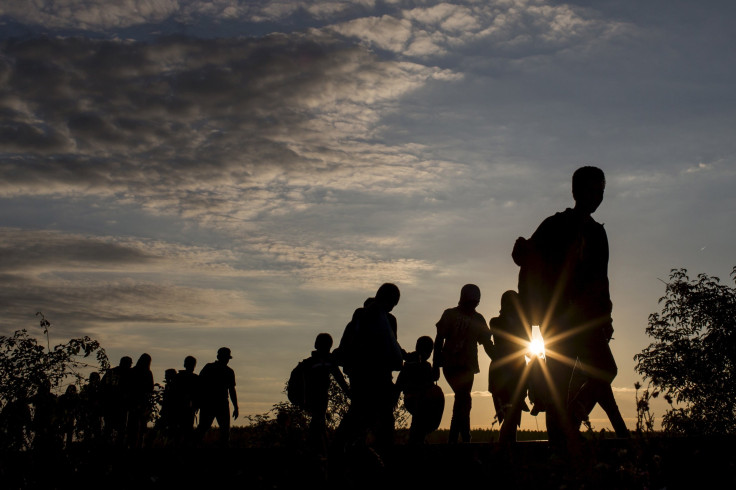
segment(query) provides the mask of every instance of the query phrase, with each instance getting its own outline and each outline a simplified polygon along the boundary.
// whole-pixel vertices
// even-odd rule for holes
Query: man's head
[[[150,355],[146,353],[143,353],[139,358],[137,362],[136,361],[136,366],[137,368],[146,369],[150,369],[152,359]]]
[[[376,302],[383,307],[388,313],[398,304],[400,297],[400,293],[399,289],[395,284],[389,283],[385,283],[380,286],[375,296]]]
[[[502,294],[501,301],[501,313],[504,315],[518,315],[520,308],[520,303],[519,296],[517,292],[513,290],[508,290]]]
[[[462,287],[461,292],[459,303],[458,303],[460,307],[473,310],[477,307],[480,301],[481,295],[480,289],[477,285],[473,284],[467,284]]]
[[[599,168],[591,166],[584,166],[575,171],[572,178],[572,190],[573,196],[576,202],[575,208],[588,214],[592,214],[602,202],[606,183],[603,171]]]
[[[194,371],[197,362],[196,358],[190,355],[190,356],[185,357],[184,362],[184,366],[185,370],[192,372]]]
[[[123,356],[120,360],[119,365],[120,367],[125,369],[133,367],[132,366],[133,362],[131,357],[127,356]]]
[[[434,342],[432,338],[428,336],[419,337],[416,343],[416,350],[419,354],[423,360],[427,360],[433,352]]]
[[[314,345],[315,349],[319,352],[324,353],[329,353],[332,347],[333,343],[333,339],[331,335],[327,333],[320,333],[316,338]]]
[[[217,359],[221,362],[227,364],[232,357],[230,349],[226,347],[221,347],[217,352]]]

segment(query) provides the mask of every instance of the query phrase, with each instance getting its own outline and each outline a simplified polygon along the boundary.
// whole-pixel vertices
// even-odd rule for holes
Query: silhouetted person
[[[428,336],[421,336],[416,343],[416,350],[408,354],[396,382],[397,390],[404,393],[404,406],[412,417],[409,433],[409,444],[423,444],[430,433],[437,429],[441,420],[444,407],[444,396],[441,389],[435,383],[435,376],[432,366],[428,360],[432,354],[434,345],[433,339]]]
[[[522,411],[528,411],[525,401],[527,394],[527,380],[525,355],[530,337],[530,333],[521,318],[521,306],[516,291],[505,291],[501,298],[501,307],[499,316],[492,318],[489,323],[494,345],[492,359],[489,369],[489,390],[492,395],[495,409],[498,420],[501,425],[499,440],[500,444],[508,444],[516,441],[517,428],[520,424]]]
[[[38,386],[36,394],[30,399],[33,406],[33,416],[32,425],[34,436],[32,445],[34,449],[45,451],[60,449],[61,443],[58,432],[57,405],[57,397],[51,391],[51,383],[47,380],[43,380]]]
[[[83,437],[85,442],[99,441],[102,433],[102,402],[103,404],[101,378],[99,372],[92,372],[89,376],[88,383],[82,387],[80,394],[80,417],[79,422]]]
[[[346,326],[340,340],[339,346],[333,351],[333,355],[339,366],[343,367],[345,373],[349,378],[351,369],[354,363],[354,351],[353,347],[357,344],[357,335],[360,317],[365,309],[375,301],[375,297],[369,297],[363,302],[363,307],[355,310],[351,319]],[[394,315],[389,312],[386,316],[390,325],[391,330],[396,338],[398,338],[397,327],[397,321]],[[405,350],[401,347],[402,358],[405,358],[407,354]]]
[[[305,390],[306,406],[311,418],[308,439],[309,444],[319,452],[325,454],[327,447],[326,417],[329,398],[330,379],[331,375],[346,394],[350,393],[349,387],[331,352],[333,340],[329,333],[319,333],[316,338],[311,356],[303,361],[305,370]]]
[[[351,403],[348,413],[342,422],[337,435],[338,445],[344,442],[351,443],[357,440],[366,440],[378,451],[383,451],[393,443],[394,427],[395,421],[393,411],[397,398],[392,372],[401,370],[403,360],[403,352],[396,338],[396,320],[390,312],[399,303],[400,295],[398,287],[390,283],[385,283],[378,290],[373,300],[368,300],[363,308],[357,309],[343,337],[349,334],[350,338],[341,340],[341,353],[350,360],[347,369],[350,381]]]
[[[17,395],[12,400],[8,401],[0,413],[0,450],[20,451],[27,447],[27,441],[30,440],[32,432],[32,421],[31,414],[27,399],[21,395]]]
[[[202,393],[199,424],[197,428],[197,437],[200,441],[212,425],[212,422],[216,419],[220,429],[220,444],[226,447],[229,441],[230,419],[230,413],[229,400],[233,405],[233,419],[237,419],[239,415],[237,397],[235,389],[235,372],[227,365],[232,357],[230,349],[222,346],[217,353],[217,360],[204,366],[199,375],[199,380]]]
[[[477,344],[481,344],[489,355],[492,346],[490,331],[483,316],[476,311],[481,295],[480,289],[475,284],[468,284],[462,287],[458,306],[445,310],[436,325],[437,331],[433,363],[436,379],[438,379],[440,367],[455,396],[449,435],[449,443],[457,443],[459,437],[464,442],[470,442],[470,413],[472,404],[471,393],[475,374],[479,372]]]
[[[198,376],[194,371],[197,361],[193,356],[187,356],[184,361],[184,369],[177,372],[172,385],[172,411],[174,439],[177,444],[188,443],[192,442],[194,422],[196,413],[199,408],[199,381]]]
[[[599,168],[589,166],[576,169],[572,179],[572,192],[576,206],[545,219],[529,240],[518,238],[511,256],[520,267],[519,290],[526,314],[532,324],[539,324],[546,346],[546,364],[552,380],[550,395],[552,399],[547,408],[547,430],[551,444],[560,446],[567,442],[571,450],[578,445],[579,439],[577,428],[579,422],[568,406],[568,388],[576,359],[581,362],[593,381],[577,395],[582,400],[603,383],[610,384],[618,371],[607,344],[613,330],[611,316],[612,304],[610,299],[607,269],[609,256],[608,240],[605,229],[591,217],[602,202],[605,188],[605,175]]]
[[[125,441],[130,394],[132,358],[124,355],[120,360],[119,365],[107,371],[101,381],[104,427],[103,432],[106,440],[116,445],[123,445]]]
[[[175,378],[177,373],[176,369],[170,368],[165,370],[164,375],[164,387],[161,400],[160,415],[156,423],[156,429],[162,433],[166,442],[173,442],[175,432],[174,423],[175,400],[174,400],[176,388],[175,387]]]
[[[151,356],[145,352],[139,358],[135,366],[131,369],[130,376],[130,391],[128,421],[128,443],[129,447],[136,448],[142,447],[144,434],[151,414],[152,397],[154,389],[153,375],[150,368],[151,364]]]
[[[66,448],[71,447],[76,426],[77,421],[79,417],[80,401],[76,386],[72,384],[67,386],[65,393],[58,398],[57,407],[57,417],[61,435]]]

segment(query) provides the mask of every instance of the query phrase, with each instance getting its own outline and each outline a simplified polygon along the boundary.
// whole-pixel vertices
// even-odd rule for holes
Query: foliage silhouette
[[[640,397],[639,391],[643,386],[637,381],[634,386],[636,391],[635,393],[637,416],[636,432],[640,434],[645,433],[652,433],[654,430],[654,424],[655,418],[651,408],[650,401],[657,398],[660,394],[659,390],[652,387],[651,385],[644,389]]]
[[[663,305],[661,313],[651,313],[646,333],[656,340],[634,357],[637,372],[651,382],[653,398],[655,392],[661,392],[672,407],[663,415],[662,425],[665,432],[694,435],[736,434],[736,288],[721,284],[719,278],[702,274],[691,280],[684,269],[673,269],[664,296],[659,300]],[[730,276],[736,281],[736,266]]]
[[[50,322],[39,312],[41,317],[40,324],[47,341],[47,347],[38,344],[38,340],[24,329],[15,331],[12,336],[0,336],[0,410],[5,416],[12,412],[25,415],[32,400],[42,385],[59,390],[62,385],[75,383],[80,389],[86,378],[85,373],[96,370],[101,372],[110,367],[105,351],[98,342],[87,336],[75,338],[51,348],[49,337]],[[10,445],[17,449],[28,447],[29,434],[20,444],[17,437],[9,435],[6,424],[2,424],[4,428],[2,438],[5,442],[16,440]]]
[[[6,403],[16,399],[27,399],[33,395],[41,382],[48,381],[52,387],[58,387],[71,378],[72,382],[80,386],[85,379],[84,371],[91,369],[102,371],[109,368],[109,362],[105,352],[98,342],[87,336],[72,339],[49,350],[38,344],[37,339],[29,335],[26,329],[16,331],[12,336],[0,336],[0,404],[4,407]],[[85,360],[94,354],[96,364],[91,364]]]

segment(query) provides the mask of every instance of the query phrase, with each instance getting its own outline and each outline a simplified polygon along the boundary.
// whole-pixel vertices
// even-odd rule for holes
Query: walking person
[[[572,193],[575,205],[544,220],[528,240],[520,236],[515,243],[512,258],[521,267],[519,275],[519,290],[528,320],[533,324],[538,324],[545,341],[547,364],[551,380],[550,393],[551,401],[547,407],[547,428],[550,444],[574,450],[579,446],[579,419],[591,405],[588,400],[605,385],[609,386],[618,371],[608,344],[613,332],[608,274],[609,249],[606,229],[591,216],[602,203],[606,182],[604,172],[597,167],[587,166],[575,170],[572,179]],[[579,361],[583,365],[589,380],[578,393],[568,393],[575,364]],[[584,407],[579,410],[570,410],[575,406]]]
[[[472,403],[471,393],[475,374],[480,372],[478,361],[478,344],[482,345],[490,357],[492,347],[491,334],[484,318],[476,309],[480,301],[481,295],[479,287],[473,284],[467,284],[462,287],[458,306],[445,310],[436,325],[437,331],[434,346],[433,369],[438,380],[441,367],[444,376],[454,393],[454,402],[448,442],[452,444],[457,443],[459,437],[462,442],[470,442],[470,414]]]
[[[201,389],[201,397],[200,420],[197,429],[197,439],[201,441],[215,419],[219,427],[219,444],[225,448],[229,443],[230,419],[230,401],[233,406],[232,417],[234,421],[239,415],[237,396],[235,388],[235,372],[227,365],[232,357],[230,348],[222,347],[217,352],[217,360],[205,365],[199,373],[199,382]]]

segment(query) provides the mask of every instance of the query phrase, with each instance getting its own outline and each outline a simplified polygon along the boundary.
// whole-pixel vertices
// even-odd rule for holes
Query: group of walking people
[[[629,435],[615,401],[610,383],[618,372],[609,344],[613,334],[608,276],[609,249],[605,228],[591,217],[603,200],[605,176],[598,167],[581,167],[572,176],[572,193],[575,205],[544,220],[530,238],[518,238],[510,255],[519,268],[518,289],[506,291],[500,299],[500,313],[488,322],[477,310],[482,295],[476,284],[463,285],[457,306],[445,309],[437,323],[435,337],[420,336],[413,352],[407,352],[398,344],[397,318],[391,313],[401,297],[398,286],[386,282],[354,312],[334,352],[332,336],[324,333],[317,336],[313,353],[301,366],[307,389],[302,404],[312,415],[308,438],[323,450],[327,448],[325,421],[331,376],[350,399],[349,408],[336,431],[334,443],[339,447],[363,442],[379,452],[393,443],[395,406],[403,392],[405,406],[412,416],[409,443],[421,443],[439,426],[444,408],[444,395],[436,383],[442,374],[454,393],[448,443],[471,442],[470,415],[475,374],[479,374],[478,345],[490,356],[489,386],[500,427],[500,443],[514,443],[522,412],[530,410],[525,401],[529,395],[532,415],[545,410],[549,443],[572,450],[579,444],[579,427],[597,403],[605,410],[618,437]],[[34,445],[70,444],[74,432],[90,440],[101,440],[120,447],[141,448],[146,427],[156,406],[150,354],[142,354],[135,365],[127,355],[103,376],[93,372],[79,395],[73,385],[58,400],[42,382],[32,403],[36,419],[26,424],[35,429]],[[219,443],[228,443],[230,419],[239,417],[234,371],[227,365],[232,356],[229,347],[219,348],[216,359],[195,375],[196,359],[187,355],[183,370],[167,369],[158,426],[175,444],[193,444],[201,441],[215,419],[220,427]],[[537,357],[528,351],[532,325],[538,325],[545,343],[545,356]]]
[[[598,167],[582,167],[573,174],[572,189],[575,206],[545,219],[529,239],[518,238],[510,255],[520,268],[517,288],[503,293],[499,315],[487,322],[477,310],[482,292],[474,283],[462,287],[457,307],[445,309],[436,325],[436,337],[421,336],[414,352],[408,353],[397,343],[397,319],[391,312],[401,298],[397,285],[386,283],[354,313],[335,350],[331,353],[332,338],[321,333],[322,342],[315,353],[322,360],[314,365],[324,391],[319,402],[310,406],[314,433],[323,432],[330,374],[350,397],[350,406],[334,437],[339,446],[365,440],[379,452],[393,442],[394,412],[400,393],[404,393],[405,405],[412,416],[409,442],[420,442],[439,425],[445,401],[436,385],[441,373],[454,393],[448,443],[471,442],[470,417],[474,379],[479,372],[478,345],[490,356],[489,387],[500,424],[500,443],[514,443],[523,411],[545,411],[550,444],[573,452],[580,444],[580,427],[597,403],[605,410],[618,437],[628,437],[628,431],[613,396],[611,383],[618,371],[609,345],[613,333],[608,275],[609,250],[605,228],[591,217],[603,200],[605,175]],[[533,324],[538,325],[546,346],[543,357],[528,351]],[[526,405],[527,394],[534,407]],[[399,371],[395,384],[392,373]]]
[[[192,356],[185,357],[182,370],[169,369],[165,370],[165,382],[160,402],[160,413],[156,422],[157,432],[163,436],[164,444],[178,446],[190,446],[200,443],[216,419],[219,427],[219,444],[228,445],[231,417],[236,420],[239,415],[237,395],[235,388],[235,373],[228,365],[232,356],[229,347],[221,347],[217,352],[216,360],[205,365],[199,373],[195,373],[197,359]],[[102,419],[108,441],[135,449],[142,446],[146,425],[151,419],[151,411],[155,408],[151,395],[153,391],[153,379],[149,369],[146,375],[145,393],[139,376],[135,372],[135,367],[130,368],[130,358],[123,357],[118,366],[108,371],[102,379],[102,385],[108,393]],[[230,402],[234,408],[231,415]],[[147,360],[150,366],[150,355]]]
[[[201,442],[215,419],[219,426],[219,444],[226,445],[229,439],[230,417],[230,401],[234,408],[232,415],[234,420],[239,416],[234,371],[227,365],[231,357],[230,348],[223,347],[218,350],[216,361],[206,364],[198,374],[194,373],[197,361],[193,356],[186,356],[183,370],[167,369],[165,375],[165,385],[157,398],[151,366],[151,355],[143,353],[134,366],[131,357],[123,355],[118,365],[109,369],[101,377],[99,372],[91,372],[87,381],[78,392],[77,385],[70,384],[61,396],[52,393],[50,382],[41,380],[35,394],[27,400],[17,400],[10,406],[4,408],[2,416],[8,448],[17,449],[28,447],[39,450],[50,450],[68,448],[75,442],[99,446],[136,449],[152,443],[146,435],[160,436],[158,443],[166,445],[191,446]],[[155,431],[147,431],[148,423],[156,419]],[[200,422],[195,425],[197,414]]]

